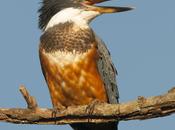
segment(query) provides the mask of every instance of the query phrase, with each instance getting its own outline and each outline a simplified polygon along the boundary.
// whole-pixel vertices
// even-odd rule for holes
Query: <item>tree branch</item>
[[[28,107],[29,108],[9,108],[11,109],[0,108],[0,121],[7,122],[25,124],[61,124],[82,123],[89,122],[93,123],[106,122],[113,121],[142,120],[166,116],[175,113],[175,87],[170,90],[166,94],[158,96],[146,98],[142,97],[138,97],[138,99],[126,103],[116,104],[112,104],[102,103],[95,105],[95,107],[93,112],[90,116],[87,112],[86,113],[88,105],[80,106],[73,106],[61,111],[55,115],[55,117],[51,116],[53,115],[53,109],[41,108],[39,108],[34,97],[31,97],[23,85],[20,89],[20,90],[27,103]]]

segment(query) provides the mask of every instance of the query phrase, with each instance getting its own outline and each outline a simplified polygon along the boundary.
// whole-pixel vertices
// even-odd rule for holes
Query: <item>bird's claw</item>
[[[98,105],[104,103],[103,101],[96,99],[94,100],[87,106],[85,112],[86,110],[86,114],[87,113],[90,115],[92,115],[94,111],[96,105]],[[89,123],[89,120],[88,121]]]
[[[52,114],[51,117],[55,119],[55,123],[56,125],[56,120],[57,114],[61,114],[66,108],[63,106],[59,107],[55,107],[52,109],[52,113],[50,114]]]

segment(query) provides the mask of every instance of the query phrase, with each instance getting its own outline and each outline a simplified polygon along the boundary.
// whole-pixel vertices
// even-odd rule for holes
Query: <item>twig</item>
[[[59,115],[57,112],[56,118],[53,118],[52,115],[53,110],[51,109],[41,108],[37,107],[37,104],[33,97],[31,97],[27,91],[23,86],[22,89],[20,88],[24,97],[25,98],[28,105],[27,109],[16,108],[6,109],[1,108],[0,111],[0,121],[7,122],[25,124],[55,124],[55,121],[59,124],[83,123],[90,121],[90,122],[94,123],[105,122],[114,121],[119,120],[117,121],[138,120],[143,120],[147,119],[160,117],[169,115],[175,113],[175,88],[173,88],[166,93],[166,94],[158,96],[146,98],[142,97],[138,97],[138,99],[126,103],[116,104],[110,105],[112,104],[107,104],[105,103],[96,105],[92,114],[93,115],[88,115],[86,112],[87,105],[81,106],[68,107],[67,109],[60,112]],[[31,108],[35,108],[36,109],[31,109]]]
[[[29,95],[29,94],[26,88],[22,85],[21,85],[19,89],[21,93],[26,101],[28,109],[36,109],[38,106],[35,98]]]

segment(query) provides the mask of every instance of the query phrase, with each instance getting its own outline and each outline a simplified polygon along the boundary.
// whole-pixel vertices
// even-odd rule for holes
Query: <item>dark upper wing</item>
[[[96,38],[98,50],[100,58],[99,59],[97,63],[99,72],[105,84],[105,87],[109,101],[109,103],[113,104],[114,103],[118,103],[119,94],[118,89],[116,78],[117,72],[115,67],[112,62],[110,54],[104,42],[96,35]]]

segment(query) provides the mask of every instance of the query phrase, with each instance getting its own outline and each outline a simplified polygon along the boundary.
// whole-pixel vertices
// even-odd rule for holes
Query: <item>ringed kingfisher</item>
[[[133,9],[130,7],[116,7],[98,6],[94,4],[99,3],[109,0],[42,0],[42,5],[39,11],[39,27],[43,32],[40,38],[39,53],[40,60],[42,71],[48,86],[53,106],[55,108],[59,110],[71,106],[82,105],[89,104],[96,100],[113,104],[118,102],[119,95],[117,85],[116,78],[117,72],[112,62],[109,51],[104,43],[95,33],[89,25],[90,22],[96,17],[102,14],[109,13],[114,13],[126,11]],[[83,123],[71,124],[71,127],[75,130],[117,130],[117,122],[112,122],[110,123],[103,123],[97,124]]]

